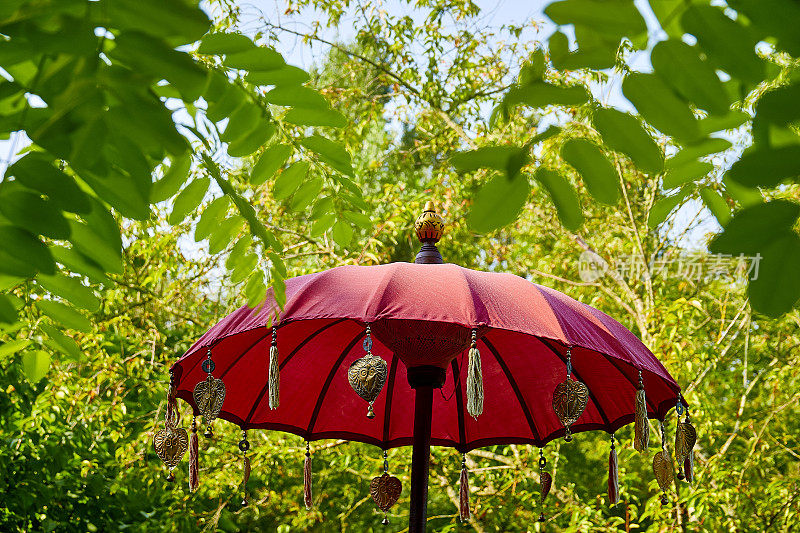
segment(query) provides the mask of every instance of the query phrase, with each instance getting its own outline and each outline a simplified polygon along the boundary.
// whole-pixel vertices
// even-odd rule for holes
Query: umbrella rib
[[[386,400],[386,404],[384,416],[383,439],[385,443],[388,439],[393,394],[395,378],[396,374],[398,357],[393,356],[392,359],[391,368],[389,373]]]
[[[490,341],[485,336],[481,338],[481,340],[493,354],[509,382],[514,392],[526,418],[530,429],[537,443],[541,443],[541,438],[533,420],[532,414],[526,402],[525,402],[520,389],[509,370],[508,367],[498,351]]]
[[[326,324],[308,336],[292,350],[286,358],[279,365],[279,369],[282,370],[291,358],[309,342],[320,333],[333,326],[346,320],[347,319],[340,319],[333,322]],[[246,423],[249,423],[257,407],[268,390],[268,383],[266,383],[261,390],[252,406],[250,411],[246,419]]]
[[[269,335],[266,333],[259,338],[245,350],[233,361],[231,363],[226,369],[219,377],[220,380],[225,377],[225,376],[237,362],[253,349],[257,345]]]
[[[460,385],[460,370],[458,365],[457,358],[454,358],[451,364],[452,368],[456,393],[457,412],[460,444],[465,447],[466,443],[466,432],[464,414],[464,409],[462,393]]]
[[[587,386],[588,393],[606,426],[610,425],[609,420],[604,411],[601,405],[595,396],[590,387]],[[543,338],[538,337],[536,338],[550,350],[566,365],[566,360],[559,351]],[[585,382],[573,365],[572,372],[576,377],[579,380],[585,384]]]
[[[312,413],[307,432],[309,439],[315,424],[325,396],[327,393],[336,371],[339,367],[346,356],[356,343],[365,335],[365,331],[363,330],[358,332],[349,344],[344,349],[332,367],[328,375],[318,398],[313,412]]]

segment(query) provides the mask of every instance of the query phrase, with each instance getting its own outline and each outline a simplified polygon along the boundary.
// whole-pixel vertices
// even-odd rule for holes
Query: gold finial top
[[[444,229],[444,219],[435,211],[434,201],[428,201],[425,206],[423,213],[415,220],[415,228],[416,234],[419,240],[424,243],[436,243],[441,239]]]

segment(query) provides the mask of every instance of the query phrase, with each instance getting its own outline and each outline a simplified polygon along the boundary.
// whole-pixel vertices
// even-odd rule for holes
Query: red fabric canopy
[[[473,271],[455,265],[392,264],[377,266],[347,266],[286,280],[286,304],[276,329],[280,364],[280,407],[272,412],[268,407],[267,384],[271,330],[265,326],[277,308],[271,296],[257,312],[243,306],[214,326],[172,367],[179,396],[195,407],[191,390],[206,377],[200,366],[210,346],[216,366],[214,376],[223,379],[228,391],[220,417],[246,428],[264,428],[292,432],[308,440],[342,438],[389,448],[412,444],[414,394],[406,379],[406,366],[433,365],[447,369],[446,383],[433,402],[432,444],[454,447],[461,451],[492,444],[526,443],[538,446],[565,434],[552,408],[552,391],[566,378],[565,353],[570,346],[574,378],[584,382],[591,393],[587,408],[571,429],[573,433],[596,429],[612,432],[633,421],[638,370],[642,372],[650,417],[662,419],[680,398],[680,388],[655,356],[628,330],[607,315],[550,288],[536,285],[514,275]],[[372,353],[385,359],[390,367],[387,383],[374,405],[375,419],[365,418],[366,404],[350,387],[347,377],[348,365],[365,354],[362,345],[366,323],[371,325],[374,343]],[[466,413],[467,350],[472,327],[478,330],[485,394],[484,412],[476,421]]]

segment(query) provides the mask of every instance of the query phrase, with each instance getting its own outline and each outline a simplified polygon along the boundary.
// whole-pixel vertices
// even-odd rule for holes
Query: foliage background
[[[435,449],[432,460],[429,514],[431,530],[522,531],[661,530],[793,530],[800,507],[798,460],[797,290],[796,211],[797,190],[795,69],[798,53],[791,3],[774,1],[772,16],[759,16],[750,2],[708,3],[653,0],[650,5],[569,0],[544,10],[568,39],[569,53],[544,17],[491,28],[477,5],[467,1],[427,1],[401,6],[309,0],[290,4],[283,18],[266,17],[248,5],[219,1],[199,7],[176,0],[168,2],[12,2],[0,8],[1,119],[12,151],[0,187],[0,406],[0,487],[6,495],[0,508],[0,530],[239,530],[403,531],[411,450],[392,450],[389,465],[407,488],[387,529],[369,501],[368,482],[382,468],[379,450],[361,444],[314,442],[314,509],[302,507],[302,441],[290,435],[255,433],[250,507],[239,506],[238,428],[219,423],[214,441],[201,440],[201,490],[189,494],[184,471],[170,486],[152,449],[152,434],[162,421],[168,367],[206,328],[244,301],[258,302],[269,284],[280,293],[281,279],[334,266],[411,260],[416,250],[411,224],[426,200],[435,197],[450,226],[440,249],[447,260],[467,267],[512,272],[565,292],[618,318],[659,355],[684,389],[698,433],[695,486],[680,483],[669,506],[660,505],[648,458],[632,451],[630,430],[619,432],[622,502],[610,508],[604,500],[608,436],[582,433],[570,446],[555,442],[545,448],[556,481],[544,524],[539,524],[537,450],[521,446],[488,447],[468,454],[473,516],[467,525],[457,523],[458,453]],[[692,250],[708,262],[707,245],[719,228],[718,252],[764,256],[761,289],[725,279],[678,277],[647,268],[638,276],[580,277],[580,254],[589,250],[611,263],[622,258],[657,259]],[[723,74],[725,95],[679,87],[646,91],[671,114],[665,117],[624,80],[650,60],[655,43],[686,31],[694,54]],[[617,130],[648,137],[619,148],[596,123],[596,108],[622,105],[643,121]],[[601,176],[572,164],[562,147],[576,137],[591,140],[612,171]],[[286,34],[320,52],[307,75],[279,59]],[[685,13],[694,8],[725,30],[706,36]],[[686,108],[699,124],[714,118],[719,130],[673,120]],[[355,38],[341,43],[327,30],[347,23]],[[290,22],[311,12],[319,23],[305,28]],[[243,32],[246,38],[203,38],[210,32]],[[581,16],[600,6],[616,19]],[[751,307],[752,294],[778,294]],[[786,168],[770,168],[770,159],[788,160]],[[549,181],[539,167],[558,172]]]

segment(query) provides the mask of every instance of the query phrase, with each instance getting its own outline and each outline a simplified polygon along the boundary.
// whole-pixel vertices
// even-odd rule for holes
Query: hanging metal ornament
[[[543,523],[546,519],[544,513],[544,506],[545,500],[551,489],[552,485],[552,475],[544,470],[546,468],[547,462],[542,449],[540,448],[539,466],[540,474],[540,498],[541,512],[538,521]]]
[[[371,349],[373,345],[370,326],[366,325],[366,336],[363,342],[363,347],[366,352],[365,356],[353,362],[348,369],[348,379],[351,386],[358,395],[369,403],[367,417],[371,419],[375,417],[373,403],[380,393],[386,381],[388,374],[388,367],[386,361],[379,357],[372,354]]]
[[[399,479],[393,476],[388,473],[388,460],[387,451],[383,452],[384,463],[383,466],[384,470],[383,475],[373,478],[370,484],[370,494],[377,507],[385,514],[381,524],[387,525],[389,522],[387,514],[389,509],[396,503],[400,496],[402,491],[402,485]]]
[[[171,482],[175,480],[173,471],[181,461],[188,448],[188,435],[185,429],[177,427],[180,421],[180,414],[177,407],[177,402],[175,398],[174,383],[174,378],[170,371],[170,381],[165,418],[165,428],[159,431],[154,434],[153,442],[156,453],[160,459],[164,462],[168,469],[168,474],[167,481]]]
[[[211,359],[212,353],[210,347],[207,352],[207,358],[203,361],[202,368],[207,374],[206,379],[198,383],[195,387],[193,393],[194,400],[201,415],[202,415],[207,426],[204,436],[208,438],[213,437],[212,425],[214,420],[218,417],[223,405],[226,393],[226,388],[222,380],[214,378],[212,374],[215,368],[215,362]]]
[[[241,488],[243,496],[241,502],[243,507],[248,505],[247,494],[247,490],[246,486],[250,476],[251,470],[250,460],[247,453],[250,448],[250,444],[247,438],[247,434],[246,430],[242,430],[242,439],[238,444],[239,449],[242,453],[243,463],[243,474]]]
[[[582,382],[571,379],[572,368],[571,359],[571,348],[568,348],[566,365],[567,369],[567,376],[565,381],[557,385],[553,395],[552,405],[555,413],[565,428],[565,441],[569,443],[572,439],[570,426],[576,422],[584,412],[588,402],[588,388]]]
[[[656,453],[653,459],[653,471],[659,486],[662,490],[661,503],[666,506],[669,502],[667,494],[673,481],[674,470],[672,460],[666,448],[663,421],[661,422],[662,444],[662,450]]]
[[[697,439],[696,430],[689,420],[688,411],[685,421],[681,422],[679,417],[683,414],[684,408],[680,400],[675,408],[678,415],[678,419],[675,438],[675,445],[674,450],[676,463],[678,466],[678,479],[684,480],[685,476],[684,468],[682,467],[692,454],[693,449]]]

